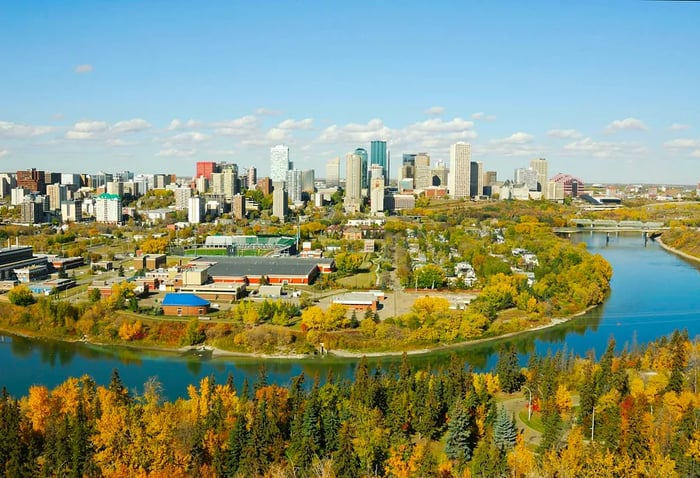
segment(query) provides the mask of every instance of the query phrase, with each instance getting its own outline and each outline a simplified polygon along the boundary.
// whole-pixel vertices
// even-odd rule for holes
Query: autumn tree
[[[19,284],[11,289],[8,293],[8,299],[12,304],[20,306],[27,306],[32,304],[36,301],[29,287],[25,284]]]

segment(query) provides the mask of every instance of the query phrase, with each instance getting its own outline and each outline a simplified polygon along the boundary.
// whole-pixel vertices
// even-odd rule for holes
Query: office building
[[[4,197],[12,193],[11,192],[12,188],[16,187],[15,179],[14,175],[7,173],[0,173],[0,196]]]
[[[97,172],[99,173],[89,175],[88,180],[88,186],[92,189],[97,189],[103,187],[105,187],[107,183],[112,181],[113,177],[111,173]]]
[[[288,194],[284,187],[284,182],[273,182],[273,205],[272,216],[279,218],[280,222],[284,223],[288,212]]]
[[[495,171],[486,171],[484,174],[484,186],[495,186],[497,183],[497,172]]]
[[[470,196],[477,198],[483,194],[483,162],[478,162],[470,161]]]
[[[544,199],[547,199],[548,166],[548,162],[545,158],[540,158],[531,160],[530,164],[530,168],[537,172],[537,190],[543,192]]]
[[[523,184],[527,186],[528,190],[533,191],[538,191],[537,185],[538,181],[537,180],[538,176],[537,172],[533,169],[529,168],[515,168],[514,181],[515,184]]]
[[[255,188],[257,181],[257,169],[254,167],[249,167],[247,171],[247,189],[255,189]]]
[[[450,148],[450,168],[448,176],[448,187],[449,193],[452,198],[470,198],[470,193],[471,153],[471,147],[469,143],[459,142],[461,143],[452,144]]]
[[[82,200],[77,199],[75,200],[66,200],[61,203],[61,215],[63,223],[70,222],[78,222],[82,221]]]
[[[211,174],[219,171],[215,162],[207,161],[200,161],[196,163],[196,171],[195,178],[204,177],[208,180],[211,180]]]
[[[33,197],[32,195],[26,195],[20,207],[21,217],[22,223],[29,224],[38,224],[44,222],[44,202],[42,196]]]
[[[171,183],[171,178],[169,175],[161,174],[154,174],[153,177],[153,188],[156,189],[165,189],[167,185]]]
[[[119,195],[104,193],[95,198],[95,214],[96,222],[105,223],[117,224],[122,222],[122,201]]]
[[[362,159],[360,155],[353,153],[349,153],[346,157],[346,186],[344,204],[345,211],[349,213],[359,212],[362,202],[362,168]]]
[[[424,189],[433,186],[432,173],[430,162],[430,156],[426,153],[419,153],[415,155],[414,178],[414,185],[415,189]]]
[[[414,186],[415,170],[415,160],[416,154],[408,154],[404,153],[402,157],[402,162],[398,170],[397,182],[398,182],[400,189],[404,189],[413,190]]]
[[[302,191],[302,171],[298,170],[289,170],[286,174],[286,188],[288,196],[288,200],[293,203],[301,201]]]
[[[449,171],[443,161],[438,161],[435,167],[431,169],[432,181],[432,186],[440,186],[446,188],[448,183]]]
[[[551,181],[563,184],[563,193],[565,197],[571,197],[576,198],[583,194],[585,190],[585,186],[584,182],[580,178],[567,174],[559,173],[550,179]]]
[[[209,189],[209,178],[208,180],[206,176],[201,176],[196,178],[194,182],[195,186],[195,189],[201,194],[202,194],[206,193]]]
[[[34,168],[33,169],[18,171],[16,173],[16,183],[17,187],[22,187],[29,190],[31,192],[37,192],[41,194],[46,194],[46,185],[44,175],[44,171],[39,171]]]
[[[119,172],[115,172],[113,175],[113,181],[115,181],[126,182],[133,181],[134,177],[134,172],[126,170]]]
[[[340,158],[336,157],[327,161],[326,166],[326,178],[325,176],[326,187],[339,187],[340,171]]]
[[[376,164],[381,166],[383,171],[383,175],[385,179],[385,184],[388,185],[389,177],[389,154],[387,150],[387,145],[386,141],[372,141],[370,151],[371,149],[371,166]]]
[[[273,183],[276,182],[284,182],[286,179],[286,175],[288,170],[292,169],[292,165],[290,161],[290,154],[289,147],[282,145],[278,145],[271,148],[270,159],[270,177]]]
[[[363,148],[358,148],[353,152],[360,157],[362,174],[361,181],[361,189],[368,189],[369,185],[369,179],[368,170],[369,164],[368,159],[368,155],[367,151]]]
[[[106,194],[117,195],[123,198],[124,194],[124,184],[120,181],[111,181],[106,184]]]
[[[203,196],[193,196],[188,199],[188,222],[192,224],[198,224],[204,221],[205,213],[205,202]]]
[[[565,196],[564,193],[564,182],[548,181],[545,195],[546,199],[553,201],[563,201]]]
[[[44,174],[44,184],[47,185],[57,183],[62,183],[61,176],[62,178],[62,173],[56,172],[52,172],[44,171],[43,176]]]
[[[315,189],[315,170],[312,169],[308,170],[302,170],[302,191],[312,193]]]

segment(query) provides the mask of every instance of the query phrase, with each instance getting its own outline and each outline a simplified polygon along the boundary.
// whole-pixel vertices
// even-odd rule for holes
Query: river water
[[[573,236],[572,241],[585,241],[590,250],[601,254],[612,264],[614,274],[611,294],[604,304],[587,314],[555,327],[522,335],[516,338],[411,357],[411,362],[417,365],[436,367],[446,363],[453,353],[477,370],[487,370],[495,365],[497,349],[501,342],[515,345],[524,364],[532,351],[542,354],[561,350],[583,355],[592,350],[600,357],[610,338],[614,337],[618,347],[634,347],[671,333],[676,329],[687,329],[691,338],[700,334],[700,305],[696,297],[700,289],[700,265],[685,260],[663,250],[654,242],[645,243],[641,234],[610,235],[608,242],[604,233],[581,233]],[[117,368],[124,383],[139,394],[148,378],[155,377],[162,383],[164,396],[171,399],[187,396],[186,386],[212,374],[220,384],[231,374],[239,388],[247,377],[251,384],[258,378],[261,363],[265,365],[268,383],[289,384],[290,378],[304,372],[309,378],[317,374],[323,379],[330,371],[337,377],[352,378],[357,360],[326,357],[297,360],[265,360],[249,358],[224,358],[208,359],[194,354],[186,356],[153,352],[137,352],[116,347],[99,347],[86,344],[73,344],[0,335],[0,383],[14,396],[24,395],[32,384],[42,384],[52,388],[71,376],[91,375],[99,384],[107,384],[113,368]],[[380,364],[385,367],[401,359],[396,357],[368,359],[371,365]]]

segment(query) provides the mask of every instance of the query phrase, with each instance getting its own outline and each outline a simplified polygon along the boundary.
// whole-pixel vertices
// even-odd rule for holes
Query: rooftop
[[[318,264],[331,264],[333,259],[329,258],[271,257],[231,256],[226,257],[222,256],[203,261],[196,259],[192,262],[202,264],[206,263],[213,264],[208,272],[210,276],[261,276],[265,275],[286,276],[303,276],[310,275]]]
[[[209,306],[210,302],[200,297],[195,294],[189,293],[167,293],[162,302],[162,306]]]

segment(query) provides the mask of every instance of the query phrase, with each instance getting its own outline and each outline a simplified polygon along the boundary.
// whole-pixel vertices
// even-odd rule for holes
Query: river
[[[501,341],[516,346],[523,364],[532,351],[542,354],[563,350],[581,355],[593,350],[599,357],[611,337],[615,338],[618,348],[638,346],[685,327],[692,338],[700,334],[700,307],[696,295],[700,288],[700,265],[685,260],[665,251],[652,241],[645,244],[641,234],[611,235],[608,242],[604,234],[579,233],[573,236],[572,241],[585,241],[591,251],[602,254],[612,265],[614,273],[610,295],[603,305],[582,316],[555,327],[529,333]],[[138,352],[116,347],[105,347],[0,335],[0,383],[14,396],[25,395],[32,384],[42,384],[52,388],[72,376],[91,375],[98,384],[107,384],[113,368],[117,368],[124,383],[138,394],[148,379],[155,376],[162,384],[164,396],[171,399],[186,396],[186,386],[212,374],[220,384],[231,374],[237,387],[241,387],[245,377],[252,384],[258,377],[261,364],[265,365],[268,383],[288,384],[290,378],[303,372],[309,377],[316,375],[325,378],[330,371],[337,377],[352,377],[357,360],[326,357],[297,360],[264,360],[252,358],[223,358],[207,359],[194,354],[187,356],[154,352]],[[476,370],[488,370],[495,364],[498,342],[483,344],[411,357],[411,362],[417,365],[437,367],[447,362],[451,354],[455,354]],[[368,360],[372,365],[380,363],[384,366],[401,359],[396,357]]]

